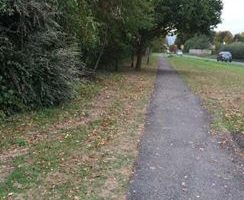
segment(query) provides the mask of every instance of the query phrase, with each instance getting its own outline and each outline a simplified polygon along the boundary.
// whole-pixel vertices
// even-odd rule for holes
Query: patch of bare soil
[[[17,148],[4,152],[2,152],[0,156],[0,162],[4,163],[10,160],[19,156],[27,154],[29,150],[29,148]]]
[[[5,180],[8,176],[14,169],[14,167],[9,164],[1,164],[0,169],[0,183],[4,182]]]

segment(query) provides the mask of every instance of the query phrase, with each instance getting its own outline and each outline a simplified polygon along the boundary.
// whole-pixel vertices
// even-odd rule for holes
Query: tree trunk
[[[143,51],[141,47],[139,47],[137,53],[137,59],[136,66],[136,70],[140,70],[142,65],[143,53]]]
[[[119,70],[119,62],[117,57],[115,60],[115,71],[118,72]]]
[[[131,68],[134,68],[134,51],[131,56]]]
[[[98,56],[94,69],[94,71],[96,71],[98,67],[104,51],[104,46],[103,46]]]
[[[148,51],[147,54],[147,65],[151,64],[150,63],[150,58],[151,52],[151,48],[149,47],[147,51]]]

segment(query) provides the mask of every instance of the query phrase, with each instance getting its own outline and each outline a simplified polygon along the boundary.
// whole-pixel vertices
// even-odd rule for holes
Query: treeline
[[[140,70],[142,58],[146,48],[154,38],[164,36],[173,30],[182,33],[209,32],[214,25],[219,24],[222,7],[222,0],[216,0],[167,0],[54,0],[0,0],[0,115],[6,115],[45,106],[56,105],[72,97],[74,82],[80,78],[80,74],[90,70],[95,71],[102,66],[112,66],[117,68],[119,60],[126,57],[137,58],[135,68]]]
[[[230,51],[232,54],[234,59],[238,59],[243,60],[244,58],[244,32],[233,35],[230,31],[222,31],[216,32],[212,31],[208,34],[196,34],[192,37],[190,34],[190,38],[185,37],[185,38],[181,37],[181,35],[178,36],[176,40],[175,45],[172,45],[171,48],[174,51],[181,47],[182,44],[184,44],[184,48],[183,50],[188,53],[190,49],[211,49],[213,54],[217,54],[221,51]]]
[[[221,31],[223,32],[218,32],[216,33],[214,43],[216,47],[217,51],[230,51],[232,54],[234,59],[239,59],[243,60],[244,58],[244,32],[238,34],[232,35],[233,34],[229,31]]]

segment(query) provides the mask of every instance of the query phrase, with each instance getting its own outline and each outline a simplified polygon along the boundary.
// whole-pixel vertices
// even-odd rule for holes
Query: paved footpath
[[[243,166],[234,162],[230,153],[220,147],[216,138],[210,135],[209,130],[210,119],[208,115],[201,106],[199,98],[192,94],[180,77],[171,67],[167,62],[165,58],[161,58],[156,85],[155,94],[152,100],[147,119],[145,132],[141,142],[140,152],[134,175],[131,180],[131,184],[128,195],[128,200],[244,200],[244,191]]]

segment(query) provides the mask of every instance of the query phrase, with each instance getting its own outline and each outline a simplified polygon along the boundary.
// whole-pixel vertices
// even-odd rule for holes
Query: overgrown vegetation
[[[140,0],[128,1],[124,0],[0,0],[0,59],[1,63],[0,74],[0,117],[26,110],[30,110],[42,107],[57,105],[72,97],[74,93],[73,87],[75,79],[87,71],[95,71],[100,67],[118,69],[119,61],[126,57],[137,57],[136,69],[140,69],[143,55],[150,44],[155,38],[163,37],[172,30],[189,33],[198,32],[209,32],[211,28],[219,23],[222,6],[221,0],[204,0],[200,2],[196,0],[154,0],[150,1]]]
[[[9,114],[42,106],[48,106],[60,103],[68,99],[72,96],[72,85],[74,78],[78,76],[77,70],[75,68],[79,61],[77,54],[77,44],[69,39],[65,33],[56,21],[57,7],[50,2],[29,0],[25,1],[21,0],[13,0],[9,1],[0,1],[0,24],[1,28],[0,39],[0,60],[1,64],[0,73],[0,110],[1,114]]]

